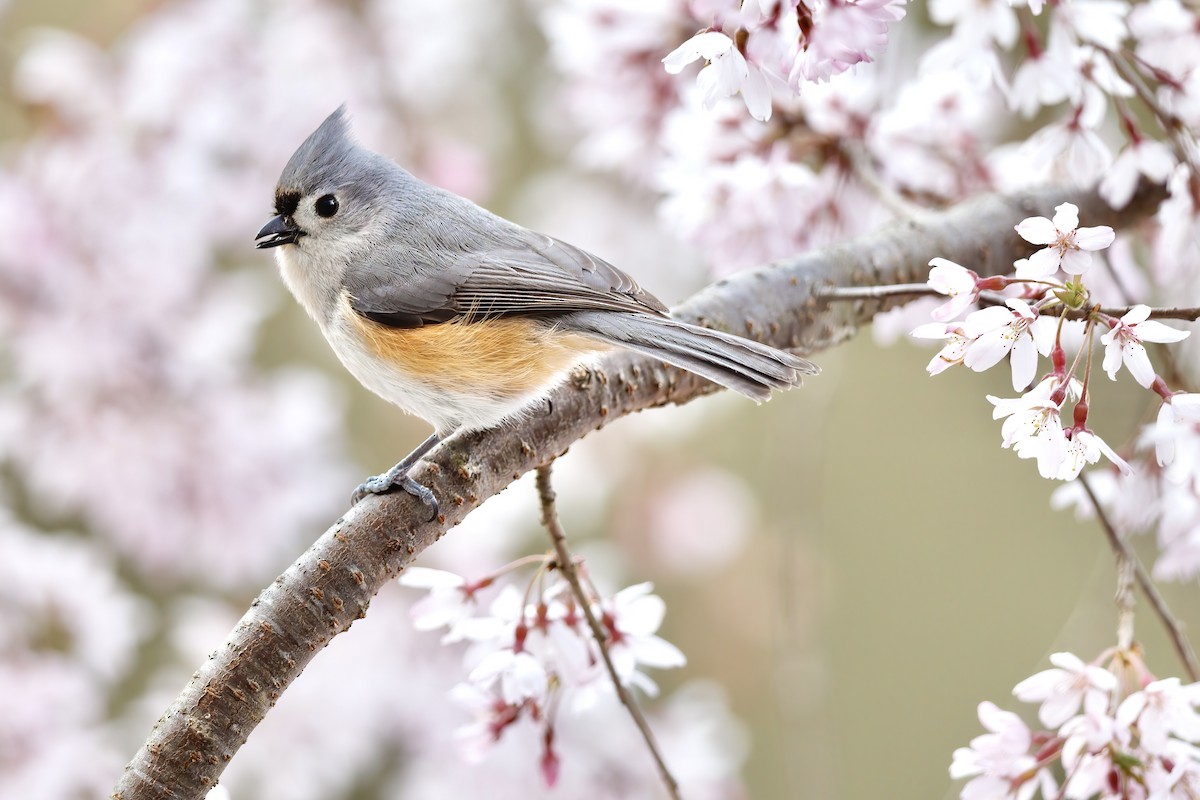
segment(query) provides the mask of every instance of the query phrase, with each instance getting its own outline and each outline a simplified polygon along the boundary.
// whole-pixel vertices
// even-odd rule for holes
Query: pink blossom
[[[910,335],[916,338],[929,338],[947,340],[947,342],[928,364],[926,368],[930,375],[936,375],[948,369],[952,366],[962,363],[971,340],[963,331],[960,323],[928,323],[913,330]]]
[[[1099,105],[1086,105],[1072,110],[1059,120],[1040,129],[1027,139],[1020,147],[1027,164],[1037,170],[1049,168],[1053,177],[1081,184],[1087,184],[1100,177],[1113,161],[1113,155],[1108,146],[1096,131],[1096,127],[1103,121],[1105,108]]]
[[[988,732],[972,739],[969,748],[959,748],[954,751],[950,774],[952,779],[971,778],[960,794],[962,800],[1002,800],[1007,797],[1025,800],[1040,788],[1044,797],[1053,797],[1057,787],[1050,772],[1045,769],[1036,769],[1037,763],[1031,752],[1033,741],[1032,733],[1018,715],[1001,709],[986,700],[978,705],[978,718]]]
[[[1140,304],[1130,309],[1100,340],[1106,345],[1103,368],[1112,380],[1116,380],[1116,374],[1123,362],[1137,382],[1148,389],[1155,379],[1155,373],[1142,342],[1172,343],[1181,341],[1189,336],[1190,332],[1178,330],[1149,319],[1151,310],[1148,306]]]
[[[696,34],[662,59],[667,73],[678,74],[687,65],[699,59],[708,62],[698,75],[697,82],[702,94],[705,107],[711,109],[718,100],[740,93],[750,114],[757,120],[766,121],[771,117],[771,99],[766,77],[758,66],[749,63],[728,36],[718,31],[707,31]]]
[[[1072,431],[1064,452],[1062,464],[1054,477],[1063,481],[1073,480],[1078,476],[1085,465],[1097,463],[1102,455],[1106,457],[1125,474],[1132,472],[1130,465],[1122,458],[1100,437],[1090,430],[1076,428]]]
[[[1110,672],[1100,667],[1087,664],[1071,653],[1062,652],[1051,655],[1050,660],[1057,668],[1042,671],[1022,681],[1014,688],[1013,693],[1018,699],[1027,702],[1040,702],[1039,719],[1050,728],[1057,728],[1078,712],[1086,697],[1098,695],[1104,699],[1117,687],[1117,678]]]
[[[929,286],[940,293],[949,296],[950,300],[932,312],[933,319],[944,322],[953,319],[978,299],[979,291],[977,286],[978,274],[944,258],[934,258],[929,262],[931,267],[928,280]]]
[[[1073,46],[1068,35],[1060,29],[1052,28],[1045,49],[1030,54],[1022,61],[1014,74],[1011,87],[1007,91],[1008,106],[1028,119],[1042,106],[1052,106],[1078,96],[1084,83],[1082,76],[1072,65]]]
[[[1140,740],[1139,745],[1153,755],[1168,756],[1169,736],[1173,735],[1187,742],[1200,742],[1200,716],[1195,709],[1200,702],[1200,684],[1181,685],[1180,679],[1172,677],[1148,683],[1142,690],[1129,695],[1121,704],[1115,714],[1117,722],[1127,727],[1136,727]]]
[[[1196,47],[1196,13],[1177,0],[1151,0],[1134,5],[1127,18],[1128,25],[1136,46],[1138,56],[1146,62],[1177,76],[1186,76],[1200,67],[1200,55]]]
[[[453,628],[457,622],[469,616],[474,608],[476,586],[470,585],[460,576],[446,571],[419,567],[409,567],[400,576],[399,583],[404,586],[429,589],[429,595],[414,603],[410,611],[416,630],[432,630],[443,626]]]
[[[904,18],[906,0],[821,0],[813,5],[809,28],[801,33],[803,43],[789,74],[789,83],[798,89],[801,80],[816,82],[828,81],[832,76],[841,73],[862,62],[871,62],[887,45],[889,24]]]
[[[1035,275],[1050,276],[1061,270],[1070,275],[1081,275],[1086,272],[1091,263],[1090,251],[1106,249],[1116,237],[1110,226],[1079,227],[1078,208],[1070,203],[1064,203],[1056,207],[1053,221],[1042,217],[1026,218],[1016,226],[1017,233],[1028,242],[1048,246],[1030,256],[1030,273]]]
[[[976,32],[994,40],[1000,46],[1007,49],[1015,43],[1018,32],[1018,20],[1012,4],[1005,0],[932,0],[929,4],[929,13],[932,20],[939,25],[954,25],[957,33],[964,31]]]
[[[1004,399],[988,395],[987,399],[993,404],[993,419],[1005,419],[1002,429],[1002,446],[1013,450],[1022,459],[1036,458],[1041,477],[1052,479],[1058,477],[1067,456],[1068,442],[1061,420],[1061,405],[1067,395],[1078,396],[1079,387],[1075,381],[1063,388],[1058,376],[1048,376],[1020,398]]]
[[[1114,208],[1124,208],[1132,197],[1140,177],[1144,176],[1152,182],[1161,184],[1165,182],[1175,167],[1176,161],[1170,150],[1164,143],[1148,139],[1138,139],[1133,141],[1120,153],[1100,184],[1099,193]]]
[[[683,667],[686,663],[686,657],[679,649],[656,634],[665,613],[665,603],[657,596],[650,593],[653,587],[651,583],[643,583],[623,589],[602,605],[602,621],[610,635],[610,654],[617,672],[623,682],[632,683],[652,695],[657,694],[657,687],[638,667],[645,666],[660,668]]]
[[[1125,17],[1129,12],[1130,5],[1122,0],[1074,0],[1070,3],[1060,3],[1053,6],[1055,13],[1054,22],[1070,29],[1081,41],[1094,44],[1103,49],[1111,51],[1117,50],[1127,35]]]
[[[1177,441],[1181,436],[1193,430],[1200,421],[1200,394],[1184,393],[1177,393],[1164,400],[1157,415],[1153,437],[1155,443],[1157,463],[1161,466],[1168,466],[1175,461]]]
[[[1011,353],[1012,380],[1014,389],[1020,390],[1030,385],[1036,373],[1038,354],[1048,355],[1053,344],[1054,329],[1041,320],[1036,311],[1020,299],[1010,298],[1004,307],[990,307],[973,312],[963,321],[963,330],[971,342],[967,347],[963,362],[966,367],[975,371],[987,370]]]

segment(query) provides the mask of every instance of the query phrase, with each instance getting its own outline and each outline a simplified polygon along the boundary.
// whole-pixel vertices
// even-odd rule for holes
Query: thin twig
[[[928,296],[945,296],[923,283],[855,287],[827,286],[815,290],[814,294],[820,299],[827,301],[848,301],[903,296],[915,297]],[[1039,310],[1042,316],[1063,317],[1070,320],[1082,320],[1094,313],[1120,318],[1132,310],[1132,306],[1071,309],[1061,305]],[[1195,321],[1200,319],[1200,307],[1151,308],[1150,318],[1183,321]],[[979,300],[983,305],[1004,305],[1008,297],[992,292],[981,292]]]
[[[1144,82],[1137,69],[1136,63],[1123,54],[1109,50],[1104,50],[1110,63],[1122,78],[1132,86],[1138,96],[1156,118],[1166,134],[1180,162],[1186,164],[1194,176],[1200,176],[1193,151],[1194,143],[1186,137],[1187,128],[1179,117],[1165,109]]]
[[[941,294],[931,288],[925,283],[913,283],[872,286],[828,286],[815,289],[814,293],[817,298],[828,301],[846,301],[851,300],[874,299],[897,296],[937,296]]]
[[[1081,474],[1078,479],[1092,503],[1102,527],[1118,559],[1124,558],[1133,568],[1139,585],[1150,604],[1162,622],[1192,682],[1200,681],[1200,665],[1181,624],[1175,618],[1143,564],[1111,522],[1086,476]]]
[[[537,468],[536,484],[542,510],[542,521],[554,544],[559,569],[570,586],[597,644],[618,696],[629,712],[642,735],[655,762],[661,778],[670,797],[677,800],[681,797],[677,783],[666,764],[657,746],[652,731],[636,702],[621,681],[608,651],[608,635],[595,616],[580,580],[575,562],[571,556],[566,544],[565,535],[557,516],[555,500],[556,496],[551,484],[552,461]]]
[[[898,219],[913,219],[927,212],[927,209],[909,201],[892,187],[885,184],[861,148],[850,146],[842,146],[841,150],[853,173],[864,186],[873,193],[883,206],[893,213]]]
[[[1118,608],[1117,643],[1119,651],[1126,652],[1132,647],[1134,638],[1134,622],[1136,603],[1134,592],[1135,571],[1132,562],[1122,554],[1117,554],[1117,586],[1114,599]]]
[[[1047,309],[1042,309],[1040,313],[1047,316],[1063,316],[1068,319],[1075,320],[1086,319],[1092,312],[1116,318],[1120,318],[1132,310],[1132,306],[1071,309],[1061,306],[1057,306]],[[1195,321],[1200,319],[1200,308],[1187,308],[1172,307],[1168,308],[1152,308],[1149,316],[1153,319],[1164,319],[1182,321]]]

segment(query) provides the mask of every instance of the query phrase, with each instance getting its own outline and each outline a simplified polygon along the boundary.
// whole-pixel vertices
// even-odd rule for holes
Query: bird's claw
[[[436,519],[440,513],[440,506],[432,490],[420,483],[406,474],[399,476],[394,476],[390,473],[384,473],[369,478],[357,487],[352,496],[352,505],[355,505],[368,495],[373,494],[385,494],[397,487],[402,489],[409,494],[421,500],[432,512],[430,520]]]
[[[430,488],[419,483],[406,474],[402,479],[399,485],[406,492],[419,499],[427,506],[431,509],[430,521],[436,519],[440,514],[440,506],[433,492]]]
[[[383,474],[372,476],[359,485],[352,495],[351,502],[354,506],[369,494],[381,494],[389,492],[395,484],[392,477],[388,472]]]

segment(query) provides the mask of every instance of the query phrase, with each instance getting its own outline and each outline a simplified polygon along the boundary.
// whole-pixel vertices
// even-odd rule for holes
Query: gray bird
[[[341,362],[368,390],[433,424],[434,433],[393,468],[362,483],[353,500],[399,486],[438,510],[434,493],[407,475],[419,459],[450,433],[491,428],[517,416],[545,397],[573,366],[615,346],[631,349],[700,375],[761,402],[774,390],[796,385],[819,369],[807,360],[749,340],[671,319],[668,308],[622,271],[576,247],[505,220],[463,198],[420,181],[392,161],[357,144],[349,136],[344,106],[329,116],[294,153],[283,170],[275,192],[275,216],[257,233],[257,248],[274,248],[284,282],[318,325]]]

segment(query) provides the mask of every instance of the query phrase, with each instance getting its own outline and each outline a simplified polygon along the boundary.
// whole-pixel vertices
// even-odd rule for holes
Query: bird
[[[579,248],[497,216],[469,200],[420,180],[388,158],[360,145],[351,135],[345,105],[331,113],[288,159],[274,191],[274,215],[255,236],[256,248],[273,250],[284,283],[319,328],[343,366],[367,389],[434,426],[432,435],[389,470],[365,480],[352,494],[352,502],[400,488],[424,501],[436,517],[440,508],[433,492],[408,475],[421,458],[452,433],[492,429],[535,408],[573,367],[614,348],[626,348],[697,374],[760,402],[820,371],[804,358],[745,338],[675,320],[666,305],[613,265]]]

